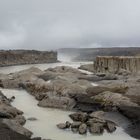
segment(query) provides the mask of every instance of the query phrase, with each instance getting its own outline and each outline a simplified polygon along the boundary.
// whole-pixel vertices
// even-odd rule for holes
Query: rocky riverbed
[[[10,99],[5,96],[4,96],[2,92],[0,92],[0,139],[6,138],[4,139],[7,140],[8,140],[10,136],[10,139],[15,140],[21,139],[22,140],[29,140],[32,134],[32,132],[22,126],[24,125],[26,121],[23,115],[23,112],[19,110],[11,105],[11,101],[15,98],[14,97],[10,98]]]
[[[0,74],[0,86],[3,88],[15,89],[19,90],[20,89],[25,90],[36,98],[39,107],[48,108],[56,108],[68,111],[74,111],[79,112],[82,114],[86,114],[87,117],[86,120],[82,121],[78,119],[73,119],[74,122],[70,122],[69,127],[64,123],[60,125],[66,128],[73,128],[74,123],[78,121],[79,123],[76,128],[80,134],[85,133],[89,131],[95,134],[99,133],[102,134],[104,130],[108,130],[111,132],[115,131],[118,126],[122,127],[121,123],[119,123],[114,119],[110,119],[106,114],[106,118],[101,118],[98,116],[92,118],[91,115],[99,111],[107,114],[110,112],[115,112],[113,113],[119,112],[125,116],[130,120],[130,125],[129,129],[124,128],[128,133],[134,137],[139,138],[139,133],[135,133],[138,131],[132,131],[133,129],[139,121],[139,95],[138,91],[139,87],[139,78],[138,74],[136,77],[126,74],[115,75],[109,74],[88,74],[71,67],[65,66],[56,66],[58,67],[50,68],[44,70],[34,67],[21,71],[8,74]],[[112,130],[107,128],[109,128],[108,123],[111,123]],[[93,86],[92,82],[96,82],[98,86]],[[3,122],[8,126],[9,122]],[[69,121],[68,119],[63,121]],[[91,121],[90,126],[89,121]]]

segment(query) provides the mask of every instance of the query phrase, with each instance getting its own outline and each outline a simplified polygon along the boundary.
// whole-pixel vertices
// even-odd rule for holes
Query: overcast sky
[[[140,46],[140,0],[0,0],[0,49],[40,49],[44,50],[57,48],[70,47],[93,47],[128,46]]]

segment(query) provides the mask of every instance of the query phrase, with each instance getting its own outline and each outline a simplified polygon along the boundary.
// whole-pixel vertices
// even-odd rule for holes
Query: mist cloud
[[[44,50],[49,49],[54,49],[64,47],[100,47],[123,46],[140,46],[140,8],[140,0],[11,0],[0,0],[0,20],[1,18],[0,27],[0,49],[40,49]]]

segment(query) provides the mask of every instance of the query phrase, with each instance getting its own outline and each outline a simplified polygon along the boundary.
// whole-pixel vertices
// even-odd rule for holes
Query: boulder
[[[12,130],[8,128],[8,126],[0,122],[0,133],[1,131],[0,135],[0,139],[3,140],[31,140],[31,139],[27,137]]]
[[[28,91],[28,92],[34,96],[39,100],[43,99],[44,97],[44,93],[45,93],[51,90],[53,88],[51,86],[42,80],[38,79],[39,80],[35,80],[31,82],[26,82],[22,84],[22,88],[23,88]]]
[[[91,118],[93,119],[89,119],[87,122],[87,125],[90,126],[94,125],[94,123],[100,123],[104,125],[106,122],[106,120],[98,118]]]
[[[67,127],[66,123],[59,123],[61,124],[57,124],[57,127],[60,129],[66,129]]]
[[[1,104],[0,107],[0,111],[1,113],[5,113],[9,115],[13,118],[17,116],[18,115],[22,115],[23,113],[23,112],[17,109],[16,108],[9,105],[3,104]]]
[[[61,91],[62,95],[67,96],[74,97],[72,96],[77,96],[82,94],[86,94],[86,90],[85,87],[84,87],[78,83],[74,83],[76,84],[71,84],[66,88],[65,88]]]
[[[14,73],[10,75],[6,75],[8,76],[5,78],[1,78],[0,76],[0,80],[1,80],[4,87],[5,88],[21,88],[19,87],[23,84],[21,83],[26,83],[28,81],[32,81],[38,79],[37,75],[42,73],[44,72],[39,69],[34,67],[31,67],[31,68],[17,72]],[[11,78],[12,76],[12,80]]]
[[[116,124],[114,122],[108,121],[107,121],[105,125],[105,127],[107,130],[107,131],[111,133],[115,131],[116,129]]]
[[[70,128],[71,124],[69,121],[66,121],[66,127],[69,128]]]
[[[33,133],[19,124],[16,120],[3,119],[2,122],[3,123],[6,125],[12,130],[23,135],[28,136],[26,137],[31,137]]]
[[[87,113],[78,112],[76,113],[70,114],[69,117],[74,121],[86,122],[88,120],[88,116]]]
[[[94,123],[90,126],[89,131],[90,129],[90,133],[95,134],[102,134],[104,131],[104,125],[101,123]]]
[[[78,94],[72,97],[73,98],[74,98],[76,102],[76,106],[73,108],[79,111],[91,113],[91,112],[96,111],[102,108],[101,104],[96,102],[95,101],[95,100],[91,98],[92,97],[87,94]]]
[[[15,120],[20,124],[23,125],[27,122],[26,121],[25,117],[21,115],[17,115],[14,119]]]
[[[96,102],[100,103],[105,107],[110,107],[108,106],[112,107],[109,109],[113,109],[113,107],[124,106],[124,105],[129,106],[137,106],[137,104],[132,102],[129,98],[122,95],[123,94],[108,92],[110,91],[105,91],[107,92],[104,92],[92,97]]]
[[[58,108],[69,110],[70,110],[74,107],[76,103],[74,99],[67,97],[63,97],[53,96],[49,96],[51,97],[47,97],[40,101],[39,101],[38,105],[42,107],[45,107]]]
[[[79,134],[86,134],[87,132],[87,125],[84,123],[82,123],[79,127]]]
[[[71,124],[70,122],[66,121],[66,123],[63,123],[57,124],[57,127],[60,129],[65,129],[70,128]]]

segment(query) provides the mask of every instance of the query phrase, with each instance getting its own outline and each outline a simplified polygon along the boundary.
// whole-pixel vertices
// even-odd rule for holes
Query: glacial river
[[[82,136],[78,134],[73,134],[72,132],[68,131],[59,130],[56,126],[56,124],[69,120],[71,121],[68,116],[71,112],[63,111],[55,109],[46,108],[42,108],[37,106],[37,102],[34,98],[34,97],[27,93],[26,91],[22,90],[17,90],[1,89],[4,94],[8,97],[10,97],[14,95],[16,98],[14,102],[11,104],[17,108],[23,111],[26,118],[33,117],[37,118],[37,120],[35,121],[27,121],[25,125],[25,127],[32,131],[35,134],[32,136],[40,136],[43,138],[55,140],[103,140],[136,140],[124,132],[122,128],[117,128],[117,131],[112,134],[105,133],[101,136],[94,136],[90,134],[89,134]],[[84,62],[63,62],[63,63],[43,64],[28,65],[14,66],[0,68],[0,73],[11,73],[17,71],[18,71],[29,68],[33,66],[37,67],[43,70],[52,67],[65,65],[66,66],[71,66],[75,68],[79,67]]]

